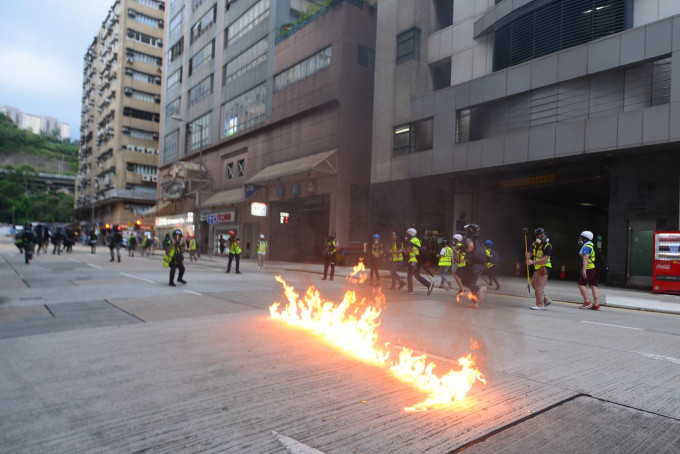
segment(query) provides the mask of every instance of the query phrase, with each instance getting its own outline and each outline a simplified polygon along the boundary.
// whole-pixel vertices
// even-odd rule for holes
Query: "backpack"
[[[417,259],[418,264],[422,266],[427,264],[430,260],[430,252],[427,247],[422,246],[418,248],[418,252]]]
[[[491,250],[490,261],[492,264],[496,265],[500,263],[500,257],[499,253],[495,250]]]
[[[599,272],[603,274],[608,272],[608,266],[605,258],[600,249],[593,245],[593,247],[595,254],[595,269],[599,271]]]
[[[474,247],[473,251],[467,253],[467,260],[474,264],[486,264],[490,258],[486,254],[486,249],[484,245],[479,237],[472,237],[471,240],[473,241]]]

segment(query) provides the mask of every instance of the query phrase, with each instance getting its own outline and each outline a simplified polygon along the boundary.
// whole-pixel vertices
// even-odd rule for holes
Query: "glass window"
[[[127,38],[149,45],[157,47],[162,47],[162,38],[158,38],[138,32],[129,28],[127,31]]]
[[[189,75],[191,75],[202,67],[208,64],[213,60],[214,56],[214,46],[215,42],[213,39],[209,44],[205,46],[201,49],[190,59],[189,66]]]
[[[143,14],[136,11],[132,9],[128,9],[128,16],[137,22],[146,25],[156,28],[160,28],[163,21]]]
[[[168,162],[178,157],[178,142],[179,132],[180,131],[176,130],[165,136],[164,146],[163,151],[163,161]]]
[[[375,67],[375,51],[359,44],[357,46],[357,62],[359,65],[373,70]]]
[[[243,159],[237,161],[237,177],[243,177],[245,174],[245,160]]]
[[[125,75],[139,81],[145,82],[147,83],[160,85],[161,81],[161,77],[140,71],[135,70],[131,68],[125,68]]]
[[[213,74],[204,79],[193,87],[190,91],[189,96],[189,106],[192,106],[197,103],[201,101],[211,95],[213,91]]]
[[[210,143],[210,113],[207,113],[187,125],[187,136],[190,150],[194,151]]]
[[[252,127],[264,121],[266,107],[265,103],[266,93],[266,85],[262,84],[229,101],[222,106],[221,111],[222,124],[221,137],[227,137]]]
[[[126,48],[126,57],[129,63],[137,61],[142,63],[151,64],[158,66],[162,66],[162,59],[148,54],[137,51],[131,48]]]
[[[192,27],[191,32],[191,44],[197,39],[209,28],[215,23],[216,19],[216,6],[214,6]]]
[[[397,36],[397,64],[399,64],[412,59],[417,60],[419,59],[419,50],[420,42],[419,44],[420,30],[414,28],[402,33]]]
[[[171,48],[169,52],[169,58],[170,62],[174,61],[177,58],[183,53],[184,42],[184,38],[182,37],[181,39],[174,44]]]
[[[223,73],[223,85],[245,73],[260,63],[266,60],[267,50],[268,47],[267,38],[264,38],[229,62],[224,66]]]
[[[234,177],[233,161],[229,163],[227,163],[226,168],[226,179],[233,179]]]
[[[181,106],[181,97],[176,98],[173,102],[171,102],[166,105],[166,117],[169,118],[173,116],[174,115],[179,115]]]
[[[330,46],[278,74],[274,78],[274,91],[278,91],[295,82],[309,76],[322,69],[330,65],[332,52],[331,47]]]
[[[169,91],[179,86],[179,85],[182,81],[182,67],[180,67],[180,68],[170,75],[167,80],[167,90]]]
[[[176,33],[180,31],[183,24],[184,16],[184,11],[183,9],[170,21],[169,28],[169,36],[171,37]]]
[[[155,9],[164,10],[164,6],[165,6],[164,2],[159,0],[134,0],[135,2]]]
[[[269,13],[270,0],[260,0],[245,12],[230,25],[227,30],[227,46],[231,45],[238,39],[244,35],[258,24],[268,17]]]

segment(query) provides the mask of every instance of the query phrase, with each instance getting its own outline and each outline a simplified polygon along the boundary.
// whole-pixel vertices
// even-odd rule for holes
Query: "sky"
[[[0,105],[8,105],[38,116],[49,115],[69,124],[72,138],[79,138],[84,54],[98,32],[114,0],[0,0]]]

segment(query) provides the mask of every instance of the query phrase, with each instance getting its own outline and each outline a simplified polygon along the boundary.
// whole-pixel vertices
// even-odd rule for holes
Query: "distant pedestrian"
[[[226,241],[223,237],[223,235],[220,235],[218,243],[219,243],[219,246],[220,256],[224,256],[224,252],[226,248]]]
[[[399,282],[399,291],[407,282],[397,273],[402,269],[404,261],[403,247],[403,243],[397,241],[397,232],[392,232],[390,245],[388,250],[390,263],[390,273],[392,281],[391,290],[395,290],[397,281]]]
[[[262,269],[267,251],[268,245],[265,239],[265,235],[261,233],[257,245],[258,267],[260,269]]]
[[[453,245],[452,247],[455,253],[456,270],[453,275],[456,282],[459,288],[458,295],[460,295],[464,292],[462,280],[462,276],[464,275],[466,266],[466,256],[465,247],[463,243],[463,236],[460,234],[454,234],[452,243]]]
[[[549,275],[552,269],[551,257],[553,253],[552,245],[550,243],[545,229],[541,227],[535,229],[535,240],[532,246],[531,252],[525,252],[526,265],[533,265],[534,271],[531,280],[531,285],[534,289],[536,304],[530,308],[533,310],[545,310],[552,302],[546,293],[545,289]]]
[[[147,256],[149,256],[149,254],[154,255],[155,247],[157,243],[157,240],[155,232],[152,232],[151,237],[149,240],[149,251],[147,252]]]
[[[600,298],[598,286],[599,282],[600,272],[595,265],[596,257],[595,245],[592,242],[594,236],[592,232],[588,231],[581,232],[578,244],[581,248],[579,254],[581,257],[581,271],[578,283],[579,290],[584,302],[578,309],[585,309],[600,310],[600,306],[599,302]],[[588,300],[587,284],[590,287],[593,298],[592,302]]]
[[[437,256],[439,260],[438,264],[440,273],[441,280],[439,288],[445,288],[445,284],[449,285],[448,286],[448,290],[452,288],[451,282],[446,276],[452,266],[453,258],[453,250],[448,244],[448,240],[442,240],[442,248]]]
[[[114,250],[117,257],[117,261],[121,263],[121,258],[120,249],[123,245],[123,239],[118,226],[114,224],[112,231],[109,235],[108,244],[110,251],[110,261],[113,262],[114,260]]]
[[[190,240],[189,243],[190,261],[198,261],[197,246],[195,235],[193,235]]]
[[[240,258],[242,251],[240,244],[240,239],[236,235],[236,234],[233,230],[229,232],[229,238],[227,242],[229,253],[227,271],[226,269],[225,273],[230,273],[232,262],[235,258],[235,274],[241,274],[239,268]]]
[[[170,268],[169,281],[169,286],[177,286],[174,282],[176,270],[179,270],[177,282],[184,284],[188,283],[183,278],[185,272],[185,268],[183,264],[184,257],[183,256],[184,244],[182,241],[182,234],[181,230],[177,229],[173,231],[173,237],[168,248],[166,248],[163,260],[163,265]]]
[[[373,237],[373,241],[370,248],[369,261],[368,263],[370,271],[369,276],[369,284],[373,286],[373,281],[374,275],[376,280],[375,283],[376,285],[380,285],[380,278],[379,271],[382,261],[383,252],[379,234],[375,234]],[[366,245],[364,242],[364,246],[366,249]],[[369,252],[365,250],[365,254]]]
[[[28,264],[33,257],[34,250],[36,238],[34,233],[32,229],[31,223],[27,223],[21,235],[21,242],[24,253],[25,263]]]
[[[52,236],[53,250],[52,254],[54,255],[55,253],[60,256],[62,249],[62,245],[64,238],[63,232],[61,227],[57,228]]]
[[[96,247],[98,238],[95,232],[95,230],[91,230],[89,234],[89,239],[88,239],[90,247],[91,247],[91,254],[96,254]]]
[[[468,224],[464,227],[466,235],[464,241],[466,256],[466,267],[462,277],[462,284],[469,289],[474,298],[471,301],[470,307],[474,308],[478,308],[478,302],[483,300],[486,287],[477,285],[477,282],[485,269],[485,266],[488,260],[484,246],[481,242],[480,235],[480,226],[476,224]]]
[[[334,272],[337,256],[337,241],[334,235],[332,234],[327,236],[325,244],[324,265],[324,274],[322,280],[326,280],[327,279],[329,267],[330,267],[330,280],[332,281],[334,276]]]
[[[133,232],[128,239],[127,247],[128,249],[128,256],[133,258],[136,250],[137,240]]]
[[[493,244],[492,240],[485,240],[486,253],[488,257],[488,261],[486,265],[486,269],[483,274],[488,277],[488,285],[491,285],[493,282],[496,286],[496,290],[500,290],[500,285],[498,281],[495,273],[497,265],[500,261],[500,257],[497,251],[493,248]]]
[[[421,241],[416,236],[418,231],[414,228],[409,228],[407,231],[407,242],[405,246],[405,250],[409,256],[407,272],[407,282],[408,288],[407,293],[414,294],[413,283],[414,278],[424,286],[427,288],[427,295],[430,295],[434,287],[434,281],[428,281],[420,275],[420,265],[418,262],[418,258],[421,254]]]

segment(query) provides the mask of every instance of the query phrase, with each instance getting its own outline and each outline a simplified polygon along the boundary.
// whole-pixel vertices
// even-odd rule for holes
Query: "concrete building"
[[[165,25],[165,2],[157,0],[116,0],[84,57],[81,135],[74,215],[81,225],[88,228],[93,224],[115,224],[130,225],[143,211],[156,204],[156,195],[163,53],[163,36]]]
[[[215,250],[219,237],[234,229],[241,237],[244,254],[253,253],[260,232],[269,239],[270,257],[282,260],[307,260],[322,256],[323,239],[330,232],[336,232],[341,245],[367,240],[366,224],[370,162],[370,141],[375,31],[375,11],[360,1],[335,1],[331,3],[259,0],[231,2],[179,2],[170,10],[169,45],[187,50],[174,61],[169,61],[165,87],[165,116],[163,122],[163,162],[160,170],[159,197],[165,200],[158,205],[156,222],[158,229],[191,231],[200,225],[202,250]]]
[[[70,138],[70,127],[68,123],[62,122],[56,118],[49,116],[38,116],[26,113],[17,108],[9,106],[0,106],[0,112],[10,117],[19,128],[30,130],[35,133],[44,133],[51,134],[56,132],[57,137],[61,139],[66,139]]]
[[[557,274],[563,263],[572,278],[580,269],[577,242],[581,230],[592,230],[609,261],[608,282],[616,285],[651,286],[653,230],[678,230],[679,217],[680,76],[680,40],[680,3],[660,0],[481,0],[471,1],[433,0],[422,1],[384,0],[379,6],[371,177],[372,187],[372,222],[377,230],[403,229],[415,222],[420,229],[440,230],[449,237],[471,221],[480,224],[485,237],[494,240],[504,260],[502,268],[510,273],[524,254],[523,228],[547,227],[555,252]]]

